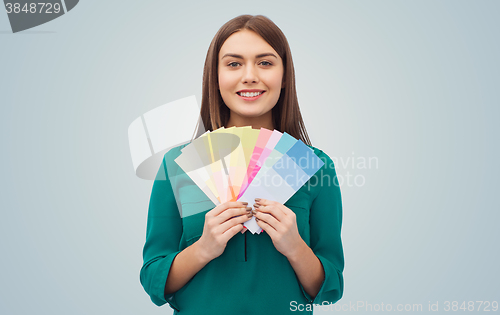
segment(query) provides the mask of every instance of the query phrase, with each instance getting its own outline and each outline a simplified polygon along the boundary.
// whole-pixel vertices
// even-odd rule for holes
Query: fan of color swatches
[[[324,163],[312,150],[301,141],[286,133],[282,133],[276,130],[272,131],[264,128],[254,129],[248,126],[244,127],[221,128],[211,132],[207,132],[182,149],[182,153],[175,161],[181,168],[212,202],[216,205],[229,201],[245,201],[252,205],[256,197],[284,203],[322,167]],[[257,224],[253,217],[244,224],[251,233],[260,233],[262,230]]]

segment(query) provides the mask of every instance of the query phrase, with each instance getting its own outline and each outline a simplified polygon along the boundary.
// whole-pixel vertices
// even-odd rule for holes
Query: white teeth
[[[239,92],[239,95],[246,97],[254,97],[259,95],[263,93],[264,92]]]

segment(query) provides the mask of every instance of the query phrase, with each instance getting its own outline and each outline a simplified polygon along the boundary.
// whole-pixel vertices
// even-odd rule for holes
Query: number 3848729
[[[51,3],[42,3],[38,2],[38,3],[32,2],[34,3],[24,3],[24,5],[17,3],[6,3],[5,5],[7,13],[20,13],[43,14],[51,14],[53,13],[58,14],[61,10],[61,5],[58,3],[53,4]]]

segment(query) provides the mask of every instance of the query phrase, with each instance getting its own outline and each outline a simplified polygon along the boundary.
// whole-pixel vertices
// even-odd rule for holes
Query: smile
[[[265,93],[265,91],[261,91],[263,92],[237,92],[237,95],[241,98],[245,100],[254,100],[258,99],[261,95]]]

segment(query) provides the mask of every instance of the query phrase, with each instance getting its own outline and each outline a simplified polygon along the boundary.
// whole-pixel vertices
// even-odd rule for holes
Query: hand
[[[219,205],[210,211],[206,213],[203,234],[197,242],[204,258],[210,261],[218,257],[223,253],[228,241],[237,233],[241,231],[244,228],[243,223],[249,220],[252,216],[251,207],[247,207],[248,203],[236,201],[238,202],[227,202]]]
[[[282,204],[277,202],[264,199],[257,199],[254,205],[255,210],[253,211],[257,223],[271,238],[276,249],[288,258],[294,257],[303,244],[307,245],[302,239],[298,231],[296,220],[296,216],[294,212]]]

